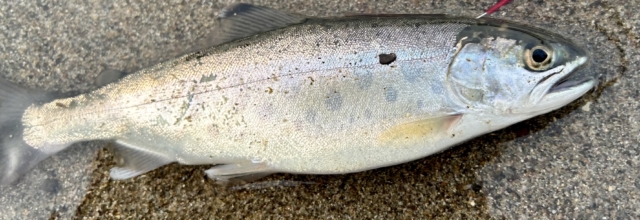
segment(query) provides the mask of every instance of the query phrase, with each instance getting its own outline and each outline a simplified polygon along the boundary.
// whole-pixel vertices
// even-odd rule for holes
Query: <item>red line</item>
[[[494,13],[496,11],[503,6],[511,2],[511,0],[501,0],[493,6],[489,8],[486,12],[488,14]]]

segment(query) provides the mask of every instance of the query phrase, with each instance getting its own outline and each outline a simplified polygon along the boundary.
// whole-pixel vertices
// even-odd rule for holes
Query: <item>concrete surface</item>
[[[105,150],[100,150],[93,165],[86,163],[96,157],[94,145],[106,145],[102,143],[81,144],[40,166],[23,186],[0,188],[0,204],[7,205],[0,215],[2,219],[41,218],[100,218],[199,219],[222,218],[452,218],[513,218],[566,219],[640,218],[640,110],[640,54],[639,50],[640,0],[523,1],[517,0],[493,16],[546,28],[572,38],[584,44],[594,54],[589,70],[601,73],[603,82],[597,91],[560,110],[484,136],[437,155],[407,164],[354,174],[329,176],[273,175],[265,180],[313,181],[319,184],[251,190],[231,191],[205,178],[203,171],[208,167],[170,165],[131,180],[113,182],[107,178],[112,156]],[[0,3],[0,76],[21,84],[50,91],[85,92],[94,89],[93,81],[99,72],[107,68],[131,72],[149,65],[175,56],[208,36],[218,10],[233,1],[106,1],[54,0],[28,1],[8,0]],[[337,16],[350,13],[441,13],[476,16],[497,1],[491,0],[334,1],[257,0],[248,2],[312,16]],[[16,199],[16,195],[31,195]]]

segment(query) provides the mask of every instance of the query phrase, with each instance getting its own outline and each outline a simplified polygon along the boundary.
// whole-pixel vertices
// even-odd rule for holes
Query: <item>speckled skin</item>
[[[459,32],[469,25],[458,23],[434,23],[426,19],[414,18],[398,19],[381,18],[377,19],[335,21],[330,23],[311,22],[270,32],[216,47],[206,51],[188,55],[144,70],[90,93],[29,108],[24,115],[25,142],[40,150],[52,146],[66,146],[72,143],[89,140],[113,140],[167,156],[182,164],[265,164],[263,172],[280,172],[325,174],[353,172],[396,164],[424,157],[471,138],[534,116],[530,114],[496,120],[503,115],[481,114],[467,114],[473,107],[451,91],[449,68],[461,46],[457,40]],[[378,55],[382,53],[395,53],[398,59],[388,65],[381,65]],[[562,103],[567,103],[585,92]]]

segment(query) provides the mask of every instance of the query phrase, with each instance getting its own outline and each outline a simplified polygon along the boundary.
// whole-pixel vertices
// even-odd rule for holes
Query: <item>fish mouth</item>
[[[579,80],[570,80],[562,82],[557,84],[545,95],[542,98],[537,105],[537,109],[547,112],[561,107],[579,98],[590,90],[594,88],[597,84],[597,80],[593,78],[589,78],[578,81]]]
[[[549,76],[542,80],[534,90],[532,95],[533,100],[531,100],[534,105],[529,111],[538,114],[545,113],[559,108],[579,98],[590,90],[595,87],[597,80],[584,71],[578,71],[585,68],[588,59],[587,57],[581,57],[576,60],[568,63],[560,70],[556,73]]]
[[[547,94],[551,93],[555,93],[562,92],[589,82],[595,80],[591,77],[588,77],[583,74],[579,74],[580,70],[586,67],[583,65],[581,65],[577,68],[572,70],[570,74],[560,79],[555,83],[554,83],[548,91]]]

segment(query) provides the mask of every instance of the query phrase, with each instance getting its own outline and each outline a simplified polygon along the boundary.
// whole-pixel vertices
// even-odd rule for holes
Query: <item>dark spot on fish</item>
[[[380,64],[384,65],[388,65],[396,60],[396,55],[395,53],[391,53],[389,54],[380,54],[378,55]]]
[[[325,103],[328,110],[333,111],[339,110],[341,107],[343,101],[340,93],[336,91],[329,93],[326,97]]]
[[[418,109],[419,107],[419,109],[424,107],[424,100],[418,100],[416,103]]]
[[[454,138],[455,136],[455,134],[452,134],[451,137]]]
[[[310,85],[314,85],[312,84],[316,81],[310,76],[307,78],[309,78],[311,82],[310,81]]]
[[[193,100],[194,94],[193,94],[190,92],[189,91],[187,96],[189,105],[190,105],[190,104]]]
[[[422,72],[416,71],[406,70],[408,71],[400,71],[403,75],[405,80],[412,83],[416,82],[421,76]],[[401,68],[402,70],[402,67],[398,67]]]
[[[365,110],[365,114],[364,114],[366,119],[371,119],[372,113],[373,112],[369,109],[367,109]]]
[[[57,107],[66,108],[68,108],[68,106],[67,106],[62,103],[57,102],[55,103]]]
[[[361,90],[362,88],[363,90],[368,88],[372,85],[373,81],[373,73],[369,71],[363,70],[359,71],[354,72],[355,75],[354,78],[357,79],[356,85],[357,84]]]
[[[270,94],[274,93],[273,92],[273,89],[270,87],[269,86],[267,90],[264,91]]]
[[[194,59],[201,60],[199,59],[203,57],[207,55],[206,54],[202,52],[198,51],[200,52],[196,52],[189,55],[185,58],[185,61],[192,61]]]
[[[211,74],[207,76],[203,75],[200,80],[201,84],[203,82],[209,82],[215,80],[216,80],[217,76],[218,75],[212,74]]]
[[[185,116],[185,120],[189,122],[192,122],[192,117],[191,116],[187,116],[186,118]]]
[[[396,101],[398,96],[397,91],[397,90],[392,87],[388,87],[390,88],[385,88],[385,98],[387,102],[394,102]]]
[[[332,28],[332,25],[326,24],[319,24],[319,26],[325,30],[328,30]]]
[[[305,118],[307,121],[312,123],[316,121],[317,113],[312,109],[308,109],[306,113]]]

